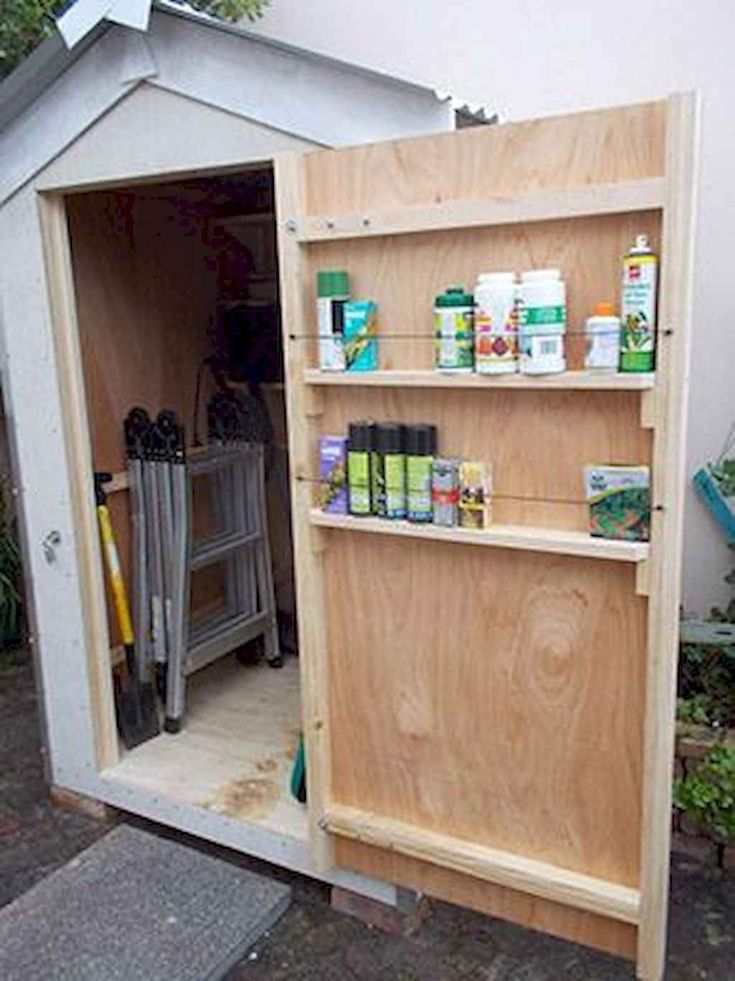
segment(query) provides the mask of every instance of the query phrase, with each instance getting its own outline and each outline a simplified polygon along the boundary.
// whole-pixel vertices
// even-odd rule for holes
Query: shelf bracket
[[[640,415],[640,425],[642,429],[653,429],[656,427],[657,407],[657,390],[655,387],[651,389],[646,389],[641,392]]]
[[[635,591],[637,596],[650,597],[650,559],[645,559],[637,563],[636,568],[636,582]]]
[[[319,418],[324,412],[324,394],[323,390],[315,387],[306,387],[304,394],[304,410],[305,416],[309,419]]]

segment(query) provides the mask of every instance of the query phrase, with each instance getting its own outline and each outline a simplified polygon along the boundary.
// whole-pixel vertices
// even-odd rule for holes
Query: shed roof
[[[5,164],[0,175],[0,204],[6,201],[138,86],[150,85],[319,146],[340,146],[444,131],[469,122],[487,122],[484,112],[475,114],[433,89],[256,34],[164,0],[156,0],[147,34],[104,21],[69,52],[58,34],[48,39],[0,85],[0,156]]]
[[[104,20],[71,50],[66,47],[58,31],[45,40],[0,84],[0,131],[35,100],[64,72],[108,31],[119,30],[112,22]],[[222,32],[249,42],[303,59],[321,63],[342,71],[346,71],[394,86],[398,90],[403,89],[430,94],[440,99],[437,93],[429,87],[294,45],[250,31],[240,25],[218,20],[204,13],[164,0],[153,0],[153,9],[161,13],[193,23],[206,30]],[[471,112],[466,106],[462,111]]]

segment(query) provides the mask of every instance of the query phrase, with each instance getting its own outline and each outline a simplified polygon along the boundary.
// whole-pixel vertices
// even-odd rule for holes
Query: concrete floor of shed
[[[142,822],[137,823],[224,856],[237,863],[293,884],[295,901],[280,922],[229,975],[228,981],[373,981],[455,981],[505,979],[516,981],[553,981],[557,979],[609,981],[635,978],[631,964],[436,901],[420,931],[407,939],[387,935],[330,909],[327,888],[313,881]],[[25,657],[0,655],[0,905],[7,903],[103,835],[110,826],[52,807],[44,780],[33,675]],[[718,872],[710,863],[674,852],[667,981],[735,978],[735,875]]]

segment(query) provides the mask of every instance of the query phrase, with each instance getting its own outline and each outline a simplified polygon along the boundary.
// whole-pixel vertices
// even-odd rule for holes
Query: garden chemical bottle
[[[542,374],[559,373],[566,370],[565,347],[566,315],[566,290],[559,269],[543,269],[523,272],[518,290],[520,371],[527,374]]]
[[[434,318],[435,326],[435,369],[455,373],[472,373],[474,362],[473,324],[474,314],[474,301],[472,295],[465,292],[462,286],[452,286],[435,298]]]
[[[426,424],[406,426],[405,435],[406,467],[406,512],[408,520],[417,523],[430,523],[433,519],[431,484],[433,458],[437,448],[437,432],[435,426]]]
[[[432,487],[433,521],[435,525],[452,527],[457,525],[458,519],[459,484],[459,469],[460,461],[456,459],[435,458],[432,465]]]
[[[656,337],[656,302],[658,259],[652,250],[646,235],[638,235],[630,251],[623,259],[622,293],[621,304],[622,334],[620,356],[620,371],[625,372],[649,372],[654,370]]]
[[[317,323],[319,366],[321,370],[336,371],[344,371],[346,367],[344,336],[344,305],[349,299],[349,278],[346,271],[317,271]]]
[[[375,515],[379,514],[379,502],[381,490],[381,476],[380,453],[378,447],[378,431],[379,425],[374,422],[369,423],[370,433],[370,481],[371,513]]]
[[[350,514],[359,516],[370,515],[372,511],[371,498],[371,449],[372,445],[371,430],[371,423],[364,421],[350,423],[348,429],[347,467],[348,497],[348,509]]]
[[[476,372],[483,374],[515,373],[518,369],[517,346],[517,292],[515,272],[480,273],[474,292],[475,308],[474,318],[475,362]]]
[[[378,515],[385,518],[402,519],[406,517],[406,482],[404,440],[404,428],[402,424],[392,422],[377,425],[377,447],[379,455],[378,464],[379,468],[378,483]]]
[[[599,371],[617,371],[620,357],[620,319],[614,313],[614,306],[610,303],[603,302],[595,305],[592,316],[587,319],[585,328],[586,340],[585,366],[588,370]]]

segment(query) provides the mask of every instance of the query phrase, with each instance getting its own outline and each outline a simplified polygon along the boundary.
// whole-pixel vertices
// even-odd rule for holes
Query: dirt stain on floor
[[[231,781],[218,790],[215,795],[202,805],[209,810],[235,818],[248,818],[252,819],[264,817],[271,812],[279,800],[281,789],[275,780],[264,777],[241,777]]]

